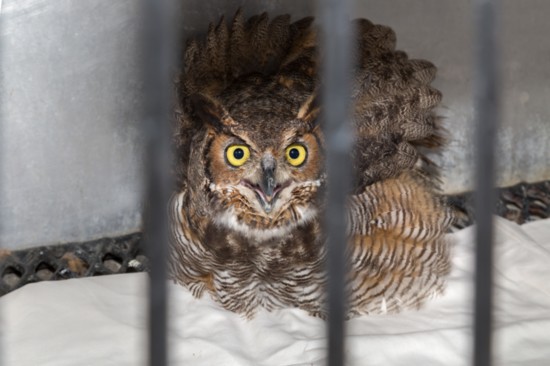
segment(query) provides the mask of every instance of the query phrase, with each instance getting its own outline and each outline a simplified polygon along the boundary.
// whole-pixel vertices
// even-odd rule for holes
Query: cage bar
[[[326,138],[326,159],[328,186],[328,200],[325,217],[327,239],[328,305],[328,353],[327,358],[329,366],[344,365],[345,320],[347,305],[347,293],[345,283],[346,260],[345,253],[347,238],[346,234],[345,207],[350,185],[351,165],[350,161],[352,140],[351,130],[349,126],[350,91],[351,49],[351,28],[349,18],[350,0],[324,0],[320,4],[322,67],[323,88],[322,89],[324,130]]]
[[[490,366],[492,359],[492,323],[493,275],[492,271],[493,261],[493,238],[492,215],[496,200],[496,194],[494,186],[495,176],[495,156],[494,156],[497,127],[499,119],[499,95],[498,91],[499,81],[497,58],[497,42],[495,2],[491,0],[475,0],[473,8],[474,13],[475,31],[474,105],[476,116],[476,159],[475,180],[476,184],[475,197],[476,232],[475,287],[474,344],[473,365],[478,366]]]
[[[1,325],[0,327],[0,366],[4,365],[3,361],[4,355],[3,347],[3,343],[1,340],[5,339],[5,335],[3,333],[5,330]],[[2,184],[4,180],[4,172],[3,165],[4,163],[2,154],[0,152],[0,192],[2,192]],[[0,143],[4,142],[3,137],[3,126],[4,122],[2,113],[0,113]],[[4,69],[2,53],[3,44],[0,37],[0,70]],[[3,102],[4,90],[0,87],[0,112],[3,107]],[[0,85],[4,82],[4,77],[0,71]],[[0,306],[0,325],[2,322],[2,309]],[[3,229],[3,225],[0,219],[0,233]],[[2,27],[2,21],[0,18],[0,30]],[[2,250],[2,243],[0,240],[0,250]],[[0,14],[1,12],[1,0],[0,2]]]
[[[160,366],[167,366],[167,269],[169,224],[167,207],[172,188],[171,169],[171,156],[170,121],[172,102],[172,82],[171,71],[175,56],[174,29],[172,18],[174,4],[169,0],[145,0],[143,4],[144,10],[144,80],[146,100],[145,104],[144,129],[146,141],[146,178],[145,246],[150,262],[150,274],[148,308],[149,365]]]

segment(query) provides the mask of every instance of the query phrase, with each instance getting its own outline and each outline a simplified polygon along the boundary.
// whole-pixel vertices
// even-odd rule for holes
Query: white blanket
[[[146,336],[145,307],[147,274],[128,274],[32,284],[0,298],[1,328],[0,359],[4,366],[146,365]],[[208,298],[195,299],[183,288],[171,284],[170,339],[170,360],[177,365],[323,365],[325,358],[325,322],[294,309],[274,312],[260,312],[251,322],[222,309]],[[431,301],[424,309],[395,315],[368,316],[347,321],[346,356],[349,365],[471,365],[472,334],[473,246],[473,227],[450,235],[453,245],[453,268],[445,295]],[[550,220],[538,221],[521,226],[496,218],[497,239],[495,246],[495,365],[550,365]]]

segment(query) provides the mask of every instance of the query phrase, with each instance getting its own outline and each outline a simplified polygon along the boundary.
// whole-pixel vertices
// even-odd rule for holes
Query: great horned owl
[[[170,263],[171,277],[200,297],[206,291],[225,308],[251,317],[260,306],[269,310],[286,307],[298,307],[316,316],[325,317],[325,237],[321,227],[325,197],[324,139],[316,96],[319,86],[317,40],[311,17],[291,23],[288,14],[270,20],[265,13],[246,20],[238,11],[229,27],[223,19],[216,25],[211,24],[206,39],[189,41],[185,51],[182,71],[177,80],[176,134],[178,187],[171,202],[173,225]],[[363,19],[356,22],[357,35],[353,98],[356,141],[353,155],[355,178],[348,206],[349,242],[342,246],[349,260],[347,285],[350,293],[349,316],[395,311],[420,305],[427,298],[440,292],[449,269],[448,248],[443,237],[452,220],[452,215],[437,193],[437,180],[431,163],[420,150],[441,146],[439,122],[433,111],[442,96],[430,84],[435,75],[435,67],[425,60],[409,60],[405,53],[395,50],[395,33],[389,28]]]

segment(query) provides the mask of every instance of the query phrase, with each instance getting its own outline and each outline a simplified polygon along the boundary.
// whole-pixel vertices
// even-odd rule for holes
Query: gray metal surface
[[[327,200],[324,222],[324,229],[327,236],[326,248],[327,292],[328,297],[326,304],[328,312],[327,333],[327,366],[339,366],[345,364],[345,320],[348,309],[348,294],[346,283],[348,265],[344,249],[347,240],[346,229],[346,200],[351,187],[352,166],[350,159],[353,140],[350,116],[351,79],[349,71],[353,66],[352,57],[352,29],[348,20],[353,1],[345,0],[325,0],[320,2],[319,16],[320,24],[321,72],[323,82],[321,91],[323,131],[326,138]]]
[[[146,138],[146,174],[143,178],[146,182],[146,210],[144,214],[144,244],[150,263],[148,294],[148,365],[153,366],[166,366],[168,362],[167,326],[168,312],[168,301],[167,268],[170,225],[168,211],[169,200],[173,189],[171,169],[172,163],[171,132],[172,101],[175,95],[172,85],[172,75],[179,49],[175,43],[176,35],[174,17],[175,9],[173,0],[143,0],[141,4],[145,10],[143,37],[143,74],[146,98],[143,120],[143,132]]]
[[[476,134],[475,143],[476,155],[475,176],[475,210],[476,218],[475,237],[476,243],[475,260],[474,320],[473,329],[474,335],[473,342],[473,366],[491,366],[493,359],[493,265],[494,261],[493,248],[494,244],[493,221],[493,210],[496,200],[496,193],[494,187],[495,163],[498,159],[495,155],[495,141],[500,122],[500,63],[498,41],[498,1],[492,0],[475,0],[472,5],[472,11],[474,18],[476,38],[474,44],[474,86],[475,128]]]
[[[0,151],[2,155],[0,195],[0,245],[14,248],[91,239],[130,232],[141,228],[141,169],[143,149],[139,129],[140,107],[143,101],[138,53],[139,2],[131,0],[3,0],[1,7],[0,40],[2,47],[0,58],[0,118],[1,124]],[[358,2],[355,14],[392,27],[397,32],[398,46],[413,57],[431,60],[440,68],[435,84],[444,94],[442,111],[449,133],[450,145],[441,157],[436,157],[444,169],[445,191],[452,193],[473,189],[473,151],[472,52],[473,22],[468,2],[445,0],[392,1],[370,0]],[[544,0],[504,0],[501,15],[503,124],[500,136],[498,185],[511,185],[523,180],[534,182],[550,178],[550,110],[547,103],[550,98],[550,41],[549,2]],[[272,0],[232,2],[225,1],[183,0],[183,5],[187,20],[182,26],[186,34],[197,34],[221,14],[233,15],[237,5],[243,5],[247,15],[266,10],[273,14],[289,12],[296,18],[314,13],[313,1]]]
[[[1,101],[2,140],[0,146],[3,162],[1,169],[0,218],[2,225],[0,243],[3,247],[18,248],[43,244],[84,240],[135,231],[141,224],[140,207],[141,186],[140,165],[142,150],[140,140],[140,92],[139,61],[136,56],[138,42],[136,28],[138,13],[134,0],[101,1],[93,0],[71,1],[3,0],[0,40],[3,46],[1,58]]]

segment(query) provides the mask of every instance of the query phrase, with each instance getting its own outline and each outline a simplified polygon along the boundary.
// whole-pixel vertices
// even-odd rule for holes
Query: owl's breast
[[[318,224],[310,223],[293,231],[283,238],[261,241],[213,224],[208,227],[202,243],[210,255],[208,272],[208,289],[211,295],[228,309],[251,316],[260,306],[269,310],[287,307],[299,307],[313,314],[321,314],[319,299],[323,297],[325,280],[323,273],[324,250]],[[204,263],[187,263],[188,266],[203,267]]]

